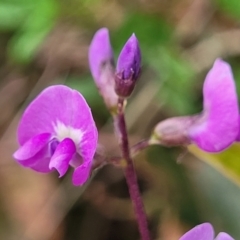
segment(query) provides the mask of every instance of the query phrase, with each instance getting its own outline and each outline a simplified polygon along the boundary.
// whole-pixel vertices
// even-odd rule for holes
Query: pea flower
[[[122,97],[129,97],[132,92],[135,86],[136,81],[138,78],[140,73],[141,61],[141,53],[138,41],[134,33],[128,40],[122,49],[118,58],[116,70],[115,80],[116,86],[115,84],[115,89],[117,94]]]
[[[95,34],[91,42],[89,49],[89,64],[92,75],[101,95],[102,95],[106,105],[110,110],[114,111],[117,106],[118,102],[118,97],[115,92],[114,87],[115,84],[114,79],[114,70],[115,72],[113,53],[109,37],[109,33],[107,28],[100,28]]]
[[[93,158],[97,145],[98,133],[90,109],[83,96],[78,92],[66,86],[60,85],[55,85],[47,88],[38,95],[25,110],[19,124],[17,132],[17,136],[20,146],[13,156],[22,166],[29,168],[38,172],[47,173],[55,169],[59,172],[61,178],[71,165],[74,169],[72,181],[74,185],[81,185],[87,180],[89,176]]]
[[[231,236],[226,233],[222,232],[218,234],[216,238],[214,238],[214,230],[211,224],[209,223],[204,223],[195,227],[183,235],[179,240],[234,240]]]
[[[237,137],[239,130],[239,119],[238,100],[233,76],[229,64],[220,59],[217,59],[212,68],[207,75],[203,87],[203,111],[199,114],[192,116],[174,117],[158,123],[154,130],[150,143],[155,143],[167,146],[180,145],[184,145],[194,143],[200,148],[208,152],[218,152],[223,150],[232,144]]]

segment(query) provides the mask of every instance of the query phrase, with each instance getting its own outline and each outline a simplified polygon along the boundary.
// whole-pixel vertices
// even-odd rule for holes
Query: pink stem
[[[123,157],[126,161],[127,165],[125,169],[125,175],[129,190],[130,197],[132,201],[137,219],[139,229],[141,237],[142,240],[150,240],[150,234],[148,228],[147,218],[145,212],[138,185],[137,178],[134,167],[133,162],[130,156],[128,137],[123,109],[123,101],[121,98],[119,101],[118,113],[118,117],[117,115],[115,125],[116,126],[119,136],[120,134],[120,138],[119,140],[122,153]]]

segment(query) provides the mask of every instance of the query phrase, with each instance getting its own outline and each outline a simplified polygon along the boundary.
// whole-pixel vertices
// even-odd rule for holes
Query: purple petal
[[[65,86],[61,85],[55,85],[47,88],[40,93],[31,103],[26,109],[19,124],[18,131],[18,139],[21,146],[27,141],[34,136],[45,132],[54,133],[54,125],[58,120],[66,125],[71,125],[71,121],[74,116],[75,106],[73,102],[73,90]]]
[[[78,153],[76,153],[73,157],[73,158],[70,162],[69,164],[74,168],[76,168],[80,166],[82,163],[83,165],[83,160],[82,156]]]
[[[67,138],[60,142],[55,151],[50,161],[49,168],[51,169],[55,168],[59,173],[61,178],[67,171],[69,166],[69,163],[73,157],[73,156],[76,152],[76,148],[74,142],[69,138]]]
[[[113,62],[113,53],[109,37],[109,33],[107,28],[100,28],[95,34],[90,45],[89,50],[89,61],[90,69],[94,79],[98,86],[98,82],[101,76],[101,71],[104,64]]]
[[[98,137],[98,132],[94,121],[92,116],[91,111],[84,99],[85,98],[81,99],[79,95],[81,95],[76,91],[74,91],[73,98],[73,99],[76,104],[75,117],[72,121],[73,126],[76,128],[82,129],[83,133],[82,139],[78,147],[79,147],[81,154],[84,163],[88,164],[92,161],[97,147]],[[82,109],[79,112],[78,109]]]
[[[183,235],[179,240],[214,240],[214,231],[212,225],[208,223],[204,223],[202,224],[197,226],[192,229]]]
[[[83,164],[74,170],[73,176],[72,179],[74,185],[77,186],[82,185],[86,182],[89,177],[91,168],[91,163],[85,163]]]
[[[54,153],[56,149],[60,142],[56,139],[55,138],[53,139],[52,140],[49,144],[49,149],[51,157]]]
[[[118,103],[118,97],[115,92],[114,87],[115,84],[114,79],[114,74],[115,70],[114,65],[113,53],[110,42],[108,28],[102,28],[96,32],[93,38],[89,48],[89,64],[91,72],[99,91],[103,98],[106,105],[110,110],[115,109]]]
[[[55,85],[47,88],[38,95],[26,109],[19,124],[18,131],[18,138],[20,145],[22,145],[31,138],[37,135],[45,132],[54,133],[54,128],[58,122],[62,123],[66,126],[69,126],[76,129],[79,129],[83,132],[94,132],[97,138],[95,123],[92,116],[91,111],[87,103],[82,95],[78,92],[66,86],[60,85]]]
[[[31,158],[24,160],[18,161],[22,166],[30,168],[38,172],[45,173],[51,172],[53,170],[49,169],[49,167],[50,157],[48,145],[47,145],[41,149],[38,153]]]
[[[44,157],[46,158],[41,158],[40,160],[35,162],[35,163],[30,166],[31,169],[37,172],[44,173],[48,173],[53,171],[53,170],[49,168],[50,157]]]
[[[30,159],[31,158],[39,152],[49,141],[51,137],[51,134],[49,133],[41,133],[43,134],[39,134],[31,138],[21,146],[20,147],[14,154],[14,158],[18,160],[18,161]]]
[[[236,138],[236,141],[240,141],[240,115],[239,118],[239,129],[238,134]]]
[[[205,80],[203,89],[204,101],[204,109],[201,123],[199,123],[191,128],[189,132],[192,140],[202,149],[209,152],[217,152],[222,150],[226,148],[234,142],[238,133],[239,129],[239,119],[238,100],[234,80],[230,66],[225,62],[217,58],[212,68],[207,75]]]
[[[116,70],[118,74],[122,74],[123,79],[128,79],[132,78],[136,80],[140,72],[141,62],[141,54],[137,38],[136,38],[135,34],[132,34],[132,35],[128,40],[122,49],[122,50],[118,58]]]
[[[220,233],[219,233],[215,239],[216,240],[234,240],[234,238],[233,238],[229,235],[226,233],[222,232]]]

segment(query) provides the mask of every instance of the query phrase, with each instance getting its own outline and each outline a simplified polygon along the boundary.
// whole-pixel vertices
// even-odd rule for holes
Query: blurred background
[[[234,0],[114,0],[0,0],[0,155],[0,239],[9,240],[135,240],[140,238],[122,170],[112,166],[106,166],[98,171],[92,181],[82,188],[73,187],[71,183],[71,170],[64,178],[59,179],[57,173],[43,175],[21,167],[12,159],[13,152],[17,149],[16,132],[18,122],[24,109],[35,96],[48,85],[57,84],[66,84],[80,91],[85,97],[90,105],[100,133],[100,142],[109,156],[117,156],[119,152],[110,117],[96,89],[88,68],[88,46],[95,31],[103,26],[109,28],[116,59],[123,45],[134,31],[138,38],[142,52],[142,75],[127,108],[127,122],[130,133],[131,144],[148,137],[156,123],[170,116],[194,114],[202,110],[202,85],[206,74],[216,58],[221,57],[230,63],[233,69],[239,94],[240,91],[240,0]],[[236,239],[240,239],[240,144],[236,144],[223,153],[213,155],[202,152],[192,145],[189,149],[174,148],[170,149],[156,146],[144,151],[134,159],[153,240],[177,240],[182,234],[195,225],[205,222],[211,222],[217,232],[226,231]]]

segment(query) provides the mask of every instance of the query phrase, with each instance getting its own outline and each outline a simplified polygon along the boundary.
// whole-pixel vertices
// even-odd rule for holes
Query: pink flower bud
[[[154,132],[150,141],[151,144],[156,144],[160,143],[162,145],[170,147],[173,146],[178,146],[187,145],[191,143],[191,138],[190,140],[188,130],[196,121],[200,120],[200,116],[197,115],[195,116],[175,117],[167,119],[157,124],[154,130]]]
[[[114,64],[113,53],[109,37],[109,33],[107,28],[102,28],[96,32],[93,38],[89,48],[89,64],[92,75],[101,95],[102,95],[106,105],[109,109],[114,110],[117,106],[118,101],[118,97],[115,92],[114,85],[115,85],[114,78]]]

